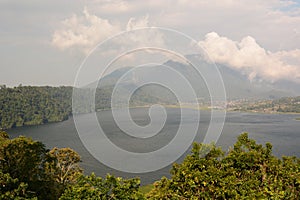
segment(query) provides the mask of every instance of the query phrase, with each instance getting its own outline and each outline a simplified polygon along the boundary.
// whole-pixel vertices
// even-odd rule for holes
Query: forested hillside
[[[94,91],[90,88],[76,89],[76,103],[72,112],[72,103],[73,87],[69,86],[54,87],[46,86],[21,86],[10,88],[3,86],[0,87],[0,129],[6,130],[7,129],[29,125],[38,125],[53,122],[57,122],[65,120],[73,113],[85,113],[92,112],[96,110],[109,109],[111,106],[111,98],[114,87],[113,85],[96,89],[95,100],[95,106],[89,104],[90,100],[89,99]],[[170,95],[166,95],[166,98],[162,98],[153,92],[153,88],[144,87],[144,88],[139,89],[135,92],[130,100],[130,106],[136,106],[147,105],[157,103],[175,103]],[[126,87],[124,91],[126,94]]]
[[[27,125],[37,125],[46,123],[51,122],[56,122],[61,121],[67,119],[70,114],[72,110],[71,103],[72,91],[72,87],[53,87],[45,86],[41,87],[29,86],[21,86],[12,88],[8,88],[3,85],[0,90],[0,129],[6,129]]]
[[[104,109],[109,109],[111,106],[111,98],[114,87],[114,85],[96,88],[95,99],[95,106],[89,104],[90,100],[89,99],[94,91],[90,88],[76,89],[77,96],[76,103],[72,111],[72,103],[73,87],[69,86],[54,87],[46,86],[21,86],[10,88],[4,86],[0,86],[0,129],[6,130],[15,127],[30,125],[38,125],[53,122],[57,122],[65,120],[73,113],[86,113]],[[232,102],[227,106],[228,110],[241,111],[266,112],[287,112],[300,113],[300,97],[286,97],[274,100],[242,101],[241,100]],[[130,105],[131,107],[149,105],[157,103],[164,104],[177,104],[176,97],[169,91],[163,88],[159,88],[158,86],[144,86],[135,91],[130,100]],[[129,92],[125,89],[132,86],[128,85],[123,87],[124,93]],[[121,104],[120,107],[129,106]],[[162,93],[165,95],[158,95]],[[122,102],[127,102],[123,100]]]

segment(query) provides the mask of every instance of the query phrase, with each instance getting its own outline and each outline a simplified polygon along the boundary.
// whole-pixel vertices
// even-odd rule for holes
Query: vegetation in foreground
[[[240,135],[235,145],[226,153],[214,145],[194,144],[191,154],[187,156],[181,164],[174,164],[171,173],[172,177],[168,179],[164,177],[152,185],[141,188],[139,178],[125,179],[108,175],[104,178],[98,177],[94,174],[85,175],[79,165],[80,157],[76,152],[69,148],[54,148],[48,151],[43,144],[37,141],[24,137],[9,139],[5,132],[0,132],[0,199],[116,199],[233,199],[300,199],[300,159],[295,157],[286,157],[278,158],[272,155],[272,146],[268,142],[265,146],[258,144],[253,140],[248,138],[247,133]]]

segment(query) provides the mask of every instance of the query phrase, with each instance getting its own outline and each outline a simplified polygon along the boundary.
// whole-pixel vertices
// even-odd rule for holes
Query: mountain
[[[93,83],[87,86],[88,87],[94,86],[98,84],[98,89],[102,90],[110,88],[111,92],[118,82],[118,88],[120,99],[130,91],[139,85],[149,82],[155,82],[159,83],[163,82],[177,88],[177,92],[186,95],[185,101],[189,102],[189,95],[186,87],[183,86],[179,80],[181,76],[189,82],[199,99],[206,101],[210,101],[210,96],[204,78],[198,72],[199,71],[204,74],[206,79],[214,80],[216,77],[212,69],[213,65],[201,59],[197,59],[197,55],[188,55],[187,58],[194,61],[197,63],[198,71],[195,68],[188,64],[170,60],[160,65],[141,67],[136,68],[132,67],[126,67],[118,69],[109,74],[104,77],[97,83]],[[225,65],[218,64],[217,67],[223,79],[227,100],[246,99],[275,99],[286,96],[294,96],[298,92],[292,89],[286,90],[292,83],[284,83],[277,82],[272,84],[258,81],[250,81],[247,76],[240,73]],[[147,84],[135,90],[131,99],[131,103],[136,104],[143,104],[159,102],[168,103],[175,103],[177,102],[175,93],[167,88],[155,83],[151,84]],[[297,88],[294,83],[294,88]]]
[[[190,65],[183,63],[170,60],[160,65],[151,65],[143,67],[124,67],[116,70],[102,78],[99,82],[95,82],[83,88],[63,87],[47,87],[20,86],[12,88],[0,87],[0,129],[6,129],[26,125],[34,125],[65,120],[73,113],[86,113],[101,109],[111,108],[112,94],[117,94],[116,98],[113,98],[113,102],[118,106],[127,105],[129,100],[129,106],[139,106],[159,103],[166,104],[177,104],[180,96],[182,102],[188,103],[197,98],[206,103],[210,101],[210,97],[205,80],[210,80],[210,83],[214,84],[216,76],[215,77],[212,64],[206,62],[197,60],[198,71]],[[223,78],[227,99],[230,100],[248,99],[252,102],[260,102],[257,109],[268,107],[272,110],[283,112],[291,112],[299,110],[299,98],[278,99],[281,97],[292,96],[300,96],[299,85],[288,81],[280,81],[273,83],[254,81],[250,82],[246,76],[224,65],[217,65],[219,71]],[[94,97],[92,87],[97,85],[95,99],[90,99]],[[190,60],[196,59],[196,55],[189,55]],[[264,99],[269,100],[280,99],[273,101],[254,101]],[[191,95],[190,85],[196,96]]]

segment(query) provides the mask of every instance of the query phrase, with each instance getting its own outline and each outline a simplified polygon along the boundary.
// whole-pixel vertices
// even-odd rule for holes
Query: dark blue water
[[[225,124],[221,135],[217,143],[225,150],[234,144],[238,135],[243,132],[248,132],[250,137],[262,144],[270,141],[273,145],[273,152],[275,156],[290,155],[294,155],[300,157],[300,121],[294,120],[300,115],[278,114],[269,114],[247,113],[231,112],[227,114]],[[72,117],[68,121],[43,125],[17,128],[8,131],[11,138],[24,135],[43,142],[47,148],[60,147],[70,147],[77,151],[81,156],[83,161],[81,165],[84,169],[86,174],[93,172],[100,176],[104,176],[108,173],[118,176],[129,177],[134,177],[138,176],[142,179],[142,184],[147,184],[159,179],[163,176],[169,176],[170,165],[158,171],[144,174],[133,174],[117,171],[106,166],[97,161],[85,148],[81,142],[77,133]],[[146,139],[133,138],[123,133],[114,122],[112,115],[110,111],[103,111],[96,113],[101,126],[110,140],[121,148],[131,151],[138,152],[146,152],[153,151],[162,147],[167,144],[173,138],[177,131],[180,120],[180,109],[167,109],[167,119],[164,127],[157,136]],[[204,138],[204,134],[207,130],[210,119],[210,112],[206,111],[201,111],[200,122],[189,119],[182,123],[199,123],[199,127],[195,141],[201,142]],[[149,124],[148,109],[145,108],[131,109],[131,114],[135,122],[141,126]],[[88,122],[91,114],[85,114],[80,116]],[[186,153],[176,162],[181,162]],[[192,110],[189,112],[197,112]],[[186,130],[188,135],[189,130]]]

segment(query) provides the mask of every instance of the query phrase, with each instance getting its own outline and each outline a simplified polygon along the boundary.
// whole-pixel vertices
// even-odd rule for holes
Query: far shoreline
[[[243,113],[262,114],[281,115],[300,115],[300,113],[290,112],[264,112],[260,111],[242,110],[234,110],[222,109],[210,108],[206,106],[201,107],[191,106],[186,106],[172,105],[166,104],[166,105],[157,103],[163,106],[166,108],[181,109],[179,108],[187,109],[204,111],[208,111],[212,110],[219,111],[223,111],[233,113]],[[50,124],[55,123],[59,123],[71,119],[69,118],[73,118],[74,115],[82,115],[91,113],[93,112],[89,112],[83,113],[85,112],[82,113],[70,114],[66,119],[57,121],[48,122],[40,124],[22,125],[24,126],[13,127],[9,129],[0,129],[5,131],[18,128],[25,127],[38,126]],[[149,108],[153,105],[142,105],[140,106],[132,106],[128,108],[130,109],[143,108]],[[98,109],[94,112],[108,111],[113,110],[110,108],[100,108],[102,109]],[[297,117],[293,120],[300,121],[300,117]],[[125,109],[121,107],[120,107],[120,109]]]

